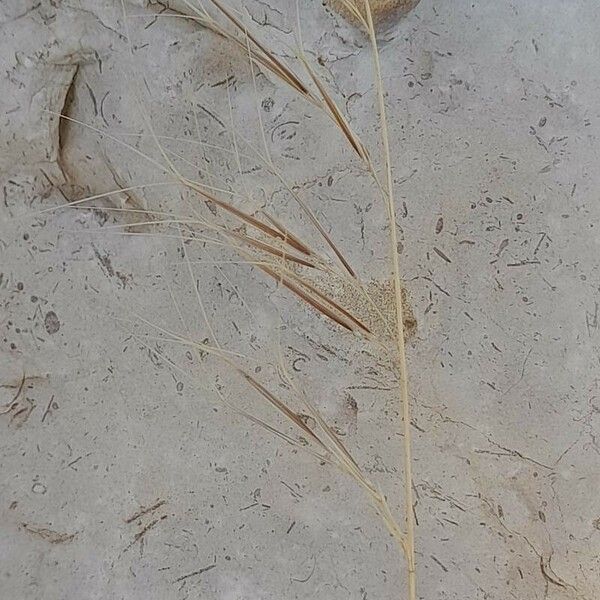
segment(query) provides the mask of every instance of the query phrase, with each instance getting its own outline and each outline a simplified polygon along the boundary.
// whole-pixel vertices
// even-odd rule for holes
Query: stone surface
[[[247,158],[240,174],[232,155],[230,101],[237,139],[261,146],[258,105],[272,158],[310,203],[365,280],[387,277],[385,213],[370,183],[329,121],[268,76],[256,77],[256,94],[245,56],[209,32],[153,2],[126,3],[127,28],[118,2],[7,1],[0,8],[0,43],[4,94],[0,99],[0,330],[0,596],[13,600],[94,598],[327,599],[403,598],[403,572],[395,548],[351,481],[285,446],[223,407],[214,388],[265,418],[273,416],[229,373],[208,359],[190,360],[185,348],[146,338],[133,321],[138,317],[185,334],[172,298],[195,339],[208,337],[177,238],[147,235],[145,226],[119,227],[132,220],[109,210],[160,205],[190,210],[177,187],[145,187],[95,202],[97,211],[55,210],[67,201],[132,185],[165,182],[166,174],[140,152],[163,164],[148,123],[187,175],[208,170],[218,185],[242,194],[240,205],[251,211],[266,205],[315,243],[316,239],[282,188]],[[417,327],[408,346],[414,414],[415,480],[420,598],[432,599],[594,600],[600,587],[600,549],[598,352],[600,147],[598,10],[593,0],[510,3],[423,0],[397,27],[386,31],[381,40],[399,210],[402,268]],[[357,340],[347,338],[245,264],[216,263],[222,250],[188,249],[204,304],[223,346],[249,356],[256,374],[278,387],[277,348],[397,510],[401,510],[400,436],[392,374]],[[378,138],[371,60],[363,35],[319,2],[300,3],[303,43],[353,125],[376,154]],[[247,2],[248,21],[284,55],[294,46],[295,2]],[[62,112],[96,129],[59,121],[51,112]],[[196,144],[199,138],[226,150]]]

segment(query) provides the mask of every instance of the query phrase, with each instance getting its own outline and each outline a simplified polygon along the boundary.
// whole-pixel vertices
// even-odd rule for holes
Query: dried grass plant
[[[397,376],[397,400],[401,417],[403,481],[404,492],[402,517],[397,517],[391,507],[399,504],[395,497],[391,503],[361,465],[319,408],[319,402],[308,395],[303,384],[293,377],[280,350],[276,360],[279,381],[264,381],[245,365],[242,354],[226,349],[218,338],[198,287],[195,292],[207,335],[202,340],[191,334],[183,318],[184,333],[178,333],[139,316],[137,322],[152,331],[148,336],[134,334],[140,343],[150,348],[152,338],[185,347],[202,357],[208,356],[221,363],[229,378],[240,378],[254,398],[272,408],[279,417],[272,422],[228,397],[226,387],[214,385],[212,390],[228,408],[297,449],[310,454],[325,467],[342,471],[366,494],[405,560],[406,600],[416,600],[415,529],[411,442],[411,415],[405,342],[407,321],[398,251],[392,156],[388,133],[385,99],[375,25],[369,0],[342,0],[344,8],[362,28],[369,41],[372,55],[381,142],[381,158],[377,161],[351,125],[303,49],[298,25],[298,46],[294,61],[284,61],[248,26],[241,14],[217,0],[208,0],[209,10],[192,1],[185,1],[190,14],[170,14],[197,23],[229,43],[232,51],[248,59],[255,91],[258,72],[286,86],[305,101],[313,111],[323,114],[371,179],[380,200],[379,207],[386,214],[388,231],[391,313],[358,274],[299,191],[288,182],[271,157],[259,112],[262,150],[243,137],[233,124],[228,128],[232,138],[230,152],[240,173],[242,160],[248,155],[260,164],[264,175],[275,178],[294,202],[304,220],[320,243],[309,242],[294,231],[294,225],[264,210],[248,212],[225,185],[216,183],[209,172],[201,182],[184,175],[181,165],[194,163],[164,146],[168,137],[158,134],[144,108],[148,134],[154,143],[158,157],[153,157],[107,130],[94,128],[69,117],[61,117],[93,130],[96,134],[121,146],[166,176],[166,181],[128,186],[74,201],[68,206],[87,210],[99,207],[97,202],[117,194],[131,194],[142,188],[161,187],[168,197],[173,185],[182,189],[192,198],[184,215],[175,200],[159,210],[144,206],[100,207],[133,217],[131,221],[119,226],[129,235],[158,235],[176,240],[192,282],[194,265],[188,254],[191,246],[211,246],[237,256],[233,262],[261,272],[316,314],[335,325],[343,335],[353,336],[381,360],[391,365]],[[152,347],[171,368],[190,378],[190,373]],[[333,292],[331,282],[348,292],[341,295]],[[197,140],[206,148],[216,147],[209,141]],[[367,311],[356,311],[357,304],[367,307]],[[176,310],[181,315],[179,304],[173,299]]]

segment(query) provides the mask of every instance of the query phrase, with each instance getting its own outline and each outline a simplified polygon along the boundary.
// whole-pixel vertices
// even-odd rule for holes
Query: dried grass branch
[[[231,34],[203,9],[186,2],[195,16],[188,16],[234,44],[247,54],[252,64],[268,71],[329,118],[373,178],[381,194],[389,228],[389,257],[394,296],[394,317],[389,323],[347,260],[311,210],[275,167],[266,148],[264,156],[247,143],[264,164],[267,171],[278,179],[307,216],[327,246],[337,257],[339,265],[323,257],[288,226],[264,211],[252,214],[234,205],[235,195],[230,202],[219,197],[225,190],[191,180],[180,173],[173,161],[187,159],[163,148],[146,113],[142,112],[164,163],[146,155],[135,147],[100,129],[89,128],[127,148],[170,177],[176,183],[190,191],[192,197],[218,209],[219,220],[197,215],[193,217],[180,216],[164,211],[129,209],[148,214],[148,219],[138,224],[175,230],[177,235],[161,234],[179,240],[191,281],[196,283],[186,244],[198,242],[215,244],[232,251],[291,292],[304,303],[343,329],[356,335],[379,348],[385,348],[397,371],[402,418],[404,483],[404,517],[402,526],[397,522],[383,493],[367,476],[349,450],[323,416],[317,405],[290,376],[281,357],[278,362],[278,370],[295,404],[301,405],[314,420],[316,426],[310,427],[291,403],[283,400],[243,366],[236,356],[221,347],[197,286],[194,286],[200,312],[213,343],[200,343],[157,326],[142,318],[141,322],[157,330],[162,341],[191,347],[200,356],[209,355],[220,361],[230,375],[240,377],[247,387],[294,430],[292,434],[228,400],[219,388],[214,390],[223,402],[248,420],[295,447],[306,450],[321,462],[335,466],[350,477],[367,493],[377,513],[398,544],[406,561],[407,577],[407,600],[416,600],[415,525],[413,508],[411,428],[401,275],[398,253],[391,155],[380,61],[369,0],[364,0],[360,8],[355,1],[342,0],[365,28],[372,47],[383,152],[383,177],[379,176],[367,148],[352,128],[301,48],[297,55],[308,76],[309,84],[250,31],[236,14],[218,0],[208,0],[234,30]],[[344,281],[373,304],[376,314],[388,330],[392,330],[393,344],[387,343],[353,309],[337,299],[319,284],[318,273]],[[143,344],[173,368],[190,376],[167,357],[141,340]],[[77,201],[70,206],[78,207],[87,200],[99,199],[115,192],[108,192]],[[232,125],[233,153],[240,167],[240,155]],[[205,231],[210,231],[213,237],[207,237]]]

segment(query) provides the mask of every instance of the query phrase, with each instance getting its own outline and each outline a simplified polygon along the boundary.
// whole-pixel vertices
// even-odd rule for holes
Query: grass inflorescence
[[[343,6],[363,28],[372,54],[382,154],[379,161],[354,129],[303,49],[298,23],[294,64],[278,56],[237,11],[218,0],[209,0],[210,10],[187,0],[188,14],[171,14],[209,30],[247,59],[255,91],[257,73],[265,74],[304,100],[310,109],[324,115],[339,138],[368,177],[380,199],[378,207],[387,216],[389,279],[383,285],[362,279],[341,246],[333,238],[298,188],[289,183],[271,155],[260,119],[262,149],[244,138],[233,122],[228,126],[231,148],[222,148],[212,140],[197,140],[206,149],[228,153],[240,174],[242,161],[249,157],[259,165],[262,173],[279,183],[303,219],[301,228],[291,215],[277,215],[265,207],[255,210],[245,200],[207,170],[201,180],[185,174],[183,166],[196,166],[189,158],[168,148],[169,137],[156,132],[142,102],[139,102],[147,130],[145,134],[153,143],[159,157],[153,157],[111,131],[85,126],[147,162],[163,181],[121,187],[72,202],[70,209],[98,208],[97,202],[113,196],[155,187],[165,198],[159,208],[140,204],[101,208],[131,217],[137,229],[129,229],[131,222],[113,226],[125,235],[159,235],[178,244],[182,261],[193,284],[205,334],[199,338],[192,334],[173,298],[185,333],[179,333],[138,316],[137,322],[151,330],[152,334],[135,338],[149,348],[151,338],[182,346],[203,359],[208,357],[220,363],[228,377],[243,382],[251,396],[273,410],[280,419],[268,420],[262,411],[254,411],[229,398],[222,384],[208,386],[226,406],[263,430],[317,459],[320,463],[343,472],[364,491],[405,559],[407,600],[416,600],[415,527],[412,477],[411,418],[405,340],[416,324],[406,307],[398,253],[392,158],[387,125],[386,107],[375,26],[369,0],[342,0]],[[291,372],[281,351],[276,352],[277,385],[246,367],[243,355],[223,347],[194,278],[194,264],[188,253],[192,246],[222,250],[225,261],[251,268],[288,293],[323,322],[354,338],[394,369],[401,424],[404,497],[402,518],[398,518],[377,482],[373,482],[350,448],[322,413],[318,403]],[[186,376],[190,375],[164,354],[159,358]],[[84,125],[71,117],[63,116],[65,120]],[[231,99],[226,96],[231,111]]]

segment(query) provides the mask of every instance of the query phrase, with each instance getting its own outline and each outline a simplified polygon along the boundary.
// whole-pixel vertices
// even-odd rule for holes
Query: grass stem
[[[404,479],[404,503],[406,528],[405,551],[407,571],[408,600],[416,600],[415,527],[413,493],[411,428],[411,409],[408,388],[402,294],[396,225],[391,160],[381,68],[376,36],[369,0],[364,0],[367,25],[373,52],[381,127],[381,134],[384,153],[387,187],[385,197],[389,220],[390,238],[390,257],[392,265],[396,314],[396,339],[399,376],[399,391],[402,415],[404,440],[403,447]]]

